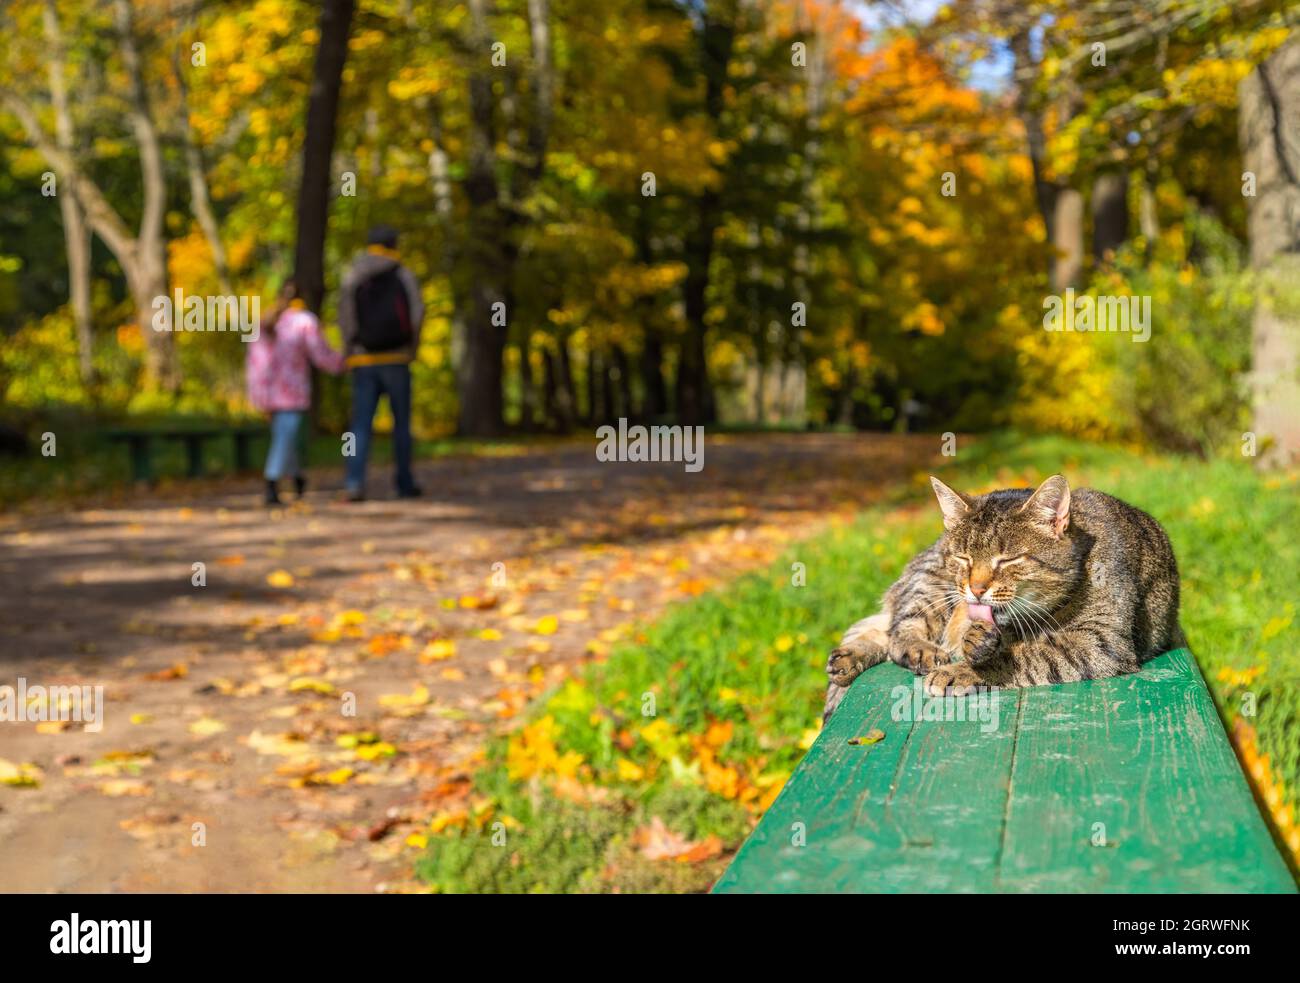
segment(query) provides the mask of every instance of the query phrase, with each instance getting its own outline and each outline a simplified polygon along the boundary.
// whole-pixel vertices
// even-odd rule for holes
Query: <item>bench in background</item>
[[[910,689],[917,677],[889,663],[860,675],[820,736],[714,888],[715,893],[778,892],[1295,892],[1296,885],[1256,806],[1192,654],[1184,648],[1161,655],[1132,676],[999,692],[999,726],[983,733],[980,721],[894,721],[895,687]],[[877,727],[885,738],[872,746],[847,744]]]
[[[133,479],[142,482],[152,482],[154,478],[152,455],[156,440],[174,440],[183,442],[185,446],[188,478],[197,478],[203,475],[203,446],[206,441],[229,436],[233,443],[233,464],[236,472],[251,471],[251,440],[266,435],[266,428],[262,426],[233,426],[202,429],[116,429],[104,433],[109,441],[125,443],[129,448]]]

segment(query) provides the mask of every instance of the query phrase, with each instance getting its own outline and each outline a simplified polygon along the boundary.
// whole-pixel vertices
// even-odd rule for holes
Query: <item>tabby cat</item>
[[[960,494],[932,477],[945,529],[940,539],[915,557],[885,594],[881,610],[850,627],[829,657],[825,718],[829,717],[854,679],[869,667],[890,660],[924,677],[926,693],[962,695],[980,687],[1019,687],[1113,676],[1136,671],[1143,662],[1184,642],[1178,622],[1179,576],[1171,545],[1162,527],[1149,515],[1109,495],[1085,488],[1072,494],[1065,477],[1054,474],[1031,493],[1028,489],[1001,490],[978,496]]]

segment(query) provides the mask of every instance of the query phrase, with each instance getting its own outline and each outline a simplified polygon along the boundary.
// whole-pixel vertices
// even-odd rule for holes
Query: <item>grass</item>
[[[940,522],[922,474],[911,485],[857,519],[798,547],[765,574],[744,577],[726,590],[677,606],[601,663],[593,664],[540,702],[516,731],[490,745],[466,807],[454,807],[435,817],[417,873],[441,891],[674,891],[707,889],[755,819],[771,801],[817,732],[825,655],[846,625],[869,611],[908,558],[940,533]],[[1300,832],[1293,820],[1300,777],[1300,660],[1293,586],[1300,571],[1300,488],[1295,474],[1260,478],[1242,461],[1210,461],[1144,454],[1064,439],[1001,434],[963,448],[942,473],[950,485],[972,491],[1034,482],[1062,470],[1074,483],[1107,490],[1150,512],[1164,523],[1176,547],[1183,578],[1182,623],[1226,721],[1251,725],[1237,734],[1244,759],[1294,857],[1300,854]],[[665,852],[683,859],[648,859],[656,827],[676,835]],[[803,564],[806,586],[795,586],[795,563]]]

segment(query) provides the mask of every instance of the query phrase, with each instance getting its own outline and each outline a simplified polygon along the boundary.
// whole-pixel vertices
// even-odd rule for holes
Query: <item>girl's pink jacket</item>
[[[265,412],[308,410],[311,399],[311,365],[332,374],[338,374],[344,369],[344,355],[332,349],[323,336],[317,317],[304,308],[289,308],[277,321],[273,339],[265,331],[257,341],[250,343],[247,358],[247,376],[248,396],[255,409]]]

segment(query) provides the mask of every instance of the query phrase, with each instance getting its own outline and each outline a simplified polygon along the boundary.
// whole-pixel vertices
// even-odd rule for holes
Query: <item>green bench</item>
[[[265,426],[234,426],[201,429],[132,429],[122,428],[106,431],[105,435],[108,440],[126,444],[129,450],[133,479],[140,482],[151,483],[154,477],[152,454],[156,441],[165,440],[181,441],[185,446],[188,478],[203,477],[203,446],[206,441],[229,436],[233,443],[233,464],[237,472],[251,471],[251,441],[266,434]]]
[[[713,889],[715,893],[794,892],[1295,892],[1296,885],[1261,816],[1191,653],[1181,648],[1154,659],[1135,675],[1086,682],[998,692],[996,728],[977,719],[978,697],[947,698],[954,715],[960,706],[968,720],[895,719],[896,687],[906,688],[907,717],[915,717],[914,675],[889,663],[861,675],[780,794]],[[885,735],[875,744],[848,744],[874,729]]]

